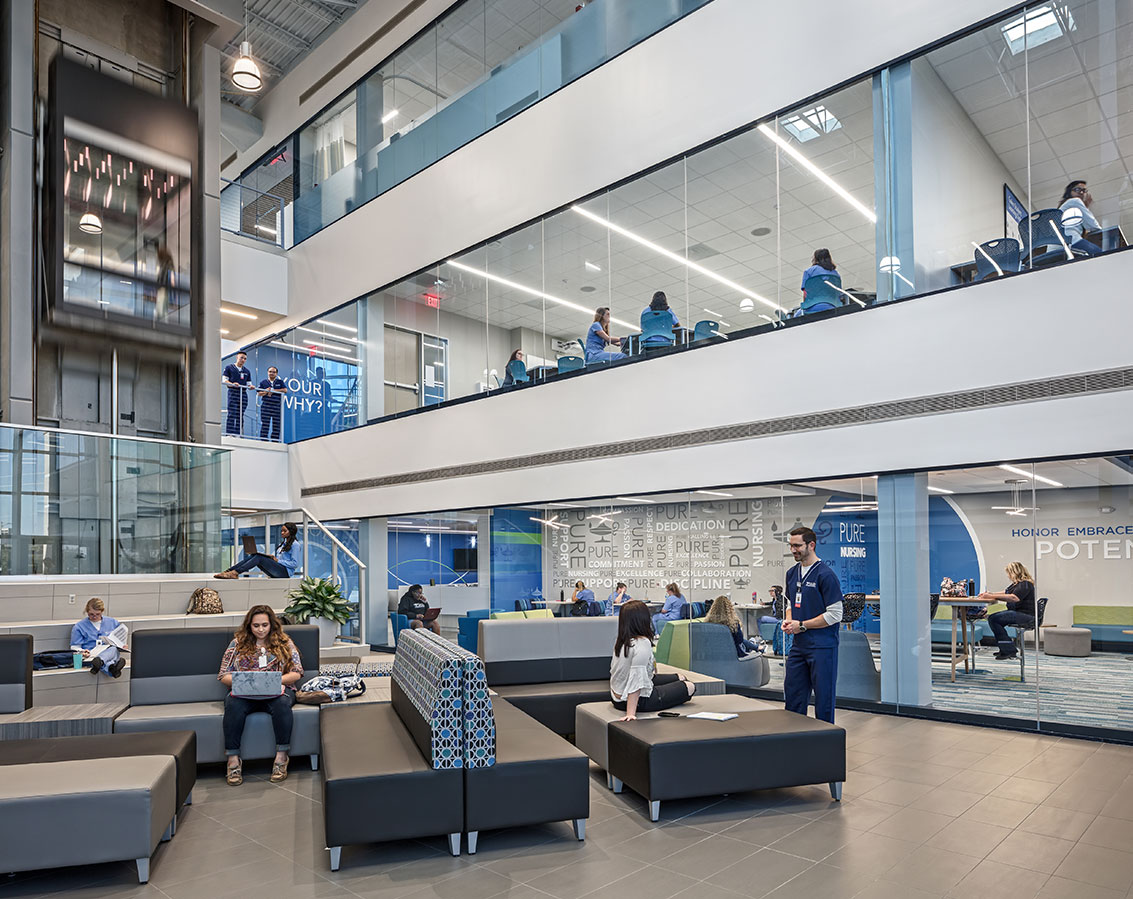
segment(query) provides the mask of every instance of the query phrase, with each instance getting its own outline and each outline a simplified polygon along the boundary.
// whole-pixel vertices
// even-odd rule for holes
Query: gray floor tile
[[[878,878],[894,865],[909,855],[917,848],[918,844],[869,832],[856,839],[853,844],[838,850],[825,858],[823,863],[862,873],[871,873]]]
[[[762,849],[753,855],[732,866],[722,870],[704,879],[709,883],[748,897],[763,897],[812,866],[813,862],[791,855],[768,849]]]
[[[877,880],[855,895],[854,899],[939,899],[942,893],[925,891],[887,881]]]
[[[1128,891],[1133,883],[1133,854],[1079,842],[1069,853],[1054,873],[1058,876],[1116,890]]]
[[[1044,804],[1035,809],[1019,826],[1019,830],[1070,840],[1079,840],[1095,819],[1094,815],[1062,809]]]
[[[943,786],[935,789],[911,804],[910,808],[934,812],[955,817],[960,815],[978,802],[983,798],[982,794],[960,790],[950,786]]]
[[[431,882],[422,889],[410,894],[418,899],[485,899],[514,891],[526,891],[526,887],[514,883],[507,878],[481,867],[471,867],[464,870],[457,876]],[[368,897],[368,893],[358,893],[359,896]]]
[[[923,844],[899,861],[882,875],[881,879],[926,891],[950,889],[962,880],[980,861],[973,857]]]
[[[607,885],[587,895],[596,899],[602,896],[614,896],[618,899],[667,899],[690,888],[700,885],[699,880],[692,877],[655,867],[647,867]]]
[[[1133,850],[1133,820],[1097,816],[1080,838],[1081,842],[1113,849],[1128,851]]]
[[[1072,786],[1063,784],[1042,801],[1046,805],[1095,815],[1100,813],[1114,794],[1110,791]]]
[[[723,831],[726,836],[760,847],[768,846],[811,823],[810,819],[791,813],[768,812],[745,820]]]
[[[760,849],[755,845],[723,835],[713,835],[707,840],[678,851],[671,855],[654,859],[651,863],[660,868],[677,872],[699,880],[705,879],[722,870],[752,857]]]
[[[927,840],[954,820],[951,816],[910,808],[906,808],[895,814],[871,829],[871,832],[911,842],[921,843]]]
[[[963,819],[1012,828],[1017,827],[1037,806],[1031,803],[991,796],[987,796],[959,817]]]
[[[704,830],[681,824],[673,824],[665,827],[656,828],[619,844],[617,853],[647,863],[656,863],[672,857],[711,838],[712,834]],[[711,851],[711,846],[703,846],[704,851]],[[736,843],[736,848],[743,844]]]
[[[805,870],[768,894],[768,899],[814,899],[814,897],[850,897],[876,880],[873,875],[862,872],[857,872],[819,863]]]
[[[1049,877],[1046,873],[1026,869],[993,861],[989,858],[981,862],[958,884],[946,895],[958,899],[1001,899],[1008,896],[1012,899],[1033,899]]]
[[[1002,784],[993,790],[990,796],[999,797],[1038,804],[1043,802],[1054,790],[1055,786],[1049,783],[1024,777],[1013,776],[1009,778]]]
[[[644,868],[644,863],[620,855],[612,848],[609,852],[596,852],[585,858],[574,861],[566,866],[531,880],[529,885],[558,899],[575,899],[614,882]]]
[[[823,816],[822,820],[837,819],[856,830],[867,831],[899,811],[903,806],[895,805],[866,798],[845,798]]]
[[[988,861],[1026,868],[1049,875],[1053,873],[1074,846],[1074,841],[1017,830],[1015,830],[987,855]]]
[[[907,806],[933,791],[934,786],[893,779],[884,783],[862,795],[862,798],[869,799],[894,805]]]
[[[1051,876],[1036,895],[1036,899],[1122,899],[1126,895],[1122,892],[1079,882],[1056,876]]]
[[[815,861],[820,861],[845,846],[850,844],[864,833],[850,827],[845,823],[837,819],[832,820],[825,817],[808,824],[799,830],[771,844],[769,848],[774,848]]]

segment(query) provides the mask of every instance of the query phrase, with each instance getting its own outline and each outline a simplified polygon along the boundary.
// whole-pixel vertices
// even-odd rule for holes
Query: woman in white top
[[[643,602],[634,600],[622,605],[619,615],[619,628],[611,663],[611,700],[615,708],[627,712],[621,721],[635,720],[637,712],[658,712],[686,702],[695,694],[695,684],[677,675],[656,675],[652,643],[654,632],[648,607]]]
[[[1098,246],[1084,238],[1084,232],[1100,230],[1100,224],[1089,208],[1094,201],[1084,180],[1075,180],[1068,185],[1062,197],[1060,208],[1062,212],[1062,226],[1071,250],[1081,254],[1092,256],[1102,252]]]

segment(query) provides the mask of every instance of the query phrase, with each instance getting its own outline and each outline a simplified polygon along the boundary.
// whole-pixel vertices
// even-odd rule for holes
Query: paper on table
[[[687,715],[686,717],[692,719],[702,719],[718,721],[725,721],[738,717],[738,713],[730,713],[708,712],[706,711]]]

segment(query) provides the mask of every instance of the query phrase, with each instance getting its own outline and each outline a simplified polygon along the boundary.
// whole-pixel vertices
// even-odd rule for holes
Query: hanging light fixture
[[[102,221],[96,213],[89,211],[81,216],[78,226],[81,231],[90,234],[101,234],[103,229]]]
[[[240,54],[233,67],[232,74],[232,81],[240,89],[247,92],[258,92],[263,87],[263,81],[259,67],[252,57],[250,42],[246,39],[249,31],[248,22],[248,6],[245,0],[245,25],[244,34],[245,38],[240,45]]]

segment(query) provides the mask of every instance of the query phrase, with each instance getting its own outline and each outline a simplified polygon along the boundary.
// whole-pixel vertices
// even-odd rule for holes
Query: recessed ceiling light
[[[235,316],[251,320],[257,320],[257,316],[252,314],[220,306],[220,313]]]
[[[587,260],[584,264],[586,269],[596,272],[601,272],[602,270],[601,266],[598,265]]]
[[[580,288],[580,292],[587,293],[595,292],[596,288],[591,285],[585,285]]]
[[[841,128],[841,123],[824,106],[820,105],[790,116],[780,120],[780,124],[801,143],[821,136]]]
[[[1011,54],[1016,55],[1026,49],[1033,49],[1057,38],[1070,31],[1076,30],[1076,25],[1068,5],[1064,4],[1044,4],[1028,11],[1023,15],[1001,26],[1001,31]]]
[[[222,328],[218,330],[221,335],[227,335],[231,332],[227,329]]]
[[[316,319],[316,322],[323,325],[336,328],[353,333],[357,333],[358,329],[347,325],[340,324],[320,318],[321,319]]]
[[[1055,487],[1064,487],[1062,483],[1053,480],[1010,465],[1003,464],[998,467],[1001,469],[1016,474],[1020,475],[1026,478]]]
[[[864,205],[848,191],[836,182],[788,141],[764,124],[760,124],[757,130],[771,140],[793,158],[804,168],[809,171],[845,200],[871,222],[876,224],[877,218],[876,213]]]
[[[399,115],[399,110],[393,109],[382,116],[381,120],[381,124],[386,124]]]
[[[697,490],[696,493],[706,495],[731,498],[734,497],[734,494],[723,492],[714,491],[706,490]]]
[[[758,227],[751,230],[751,235],[756,237],[760,237],[765,236],[771,233],[771,228],[767,227]]]
[[[954,491],[947,489],[930,485],[926,487],[929,492],[940,494],[954,494]]]

